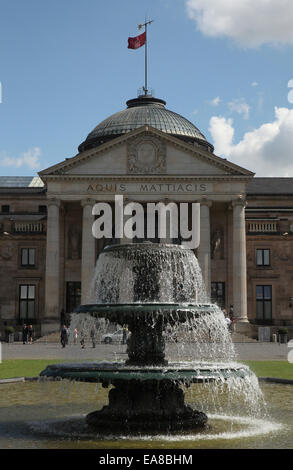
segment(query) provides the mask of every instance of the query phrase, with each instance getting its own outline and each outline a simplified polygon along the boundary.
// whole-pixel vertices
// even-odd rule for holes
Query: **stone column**
[[[93,278],[96,262],[96,240],[92,233],[92,226],[94,222],[94,215],[92,215],[92,211],[95,201],[88,199],[80,202],[83,208],[82,231],[82,248],[81,271],[81,303],[85,304],[89,303],[95,299],[90,299],[91,289],[92,291]]]
[[[42,334],[45,334],[60,328],[60,302],[59,304],[60,261],[60,200],[56,199],[52,199],[48,201],[47,208],[47,223],[46,258],[45,283],[45,310],[44,321],[42,325]]]
[[[126,237],[124,232],[124,228],[126,221],[132,216],[125,215],[124,213],[124,209],[127,204],[133,202],[126,196],[124,196],[123,199],[123,208],[121,207],[122,212],[123,210],[123,219],[122,223],[123,227],[123,236],[124,237],[120,238],[119,244],[124,245],[133,243],[133,239],[130,239]]]
[[[232,201],[233,213],[233,309],[238,323],[248,323],[247,312],[247,280],[246,257],[246,242],[245,219],[245,209],[246,201],[240,198],[238,200]]]
[[[210,236],[210,208],[213,202],[206,200],[201,200],[200,203],[200,244],[198,248],[198,261],[202,271],[203,280],[205,285],[208,298],[210,298],[211,284],[211,259]]]

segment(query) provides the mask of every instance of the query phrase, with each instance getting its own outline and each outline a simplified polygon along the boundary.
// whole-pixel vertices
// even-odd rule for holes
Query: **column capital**
[[[47,201],[47,205],[48,207],[53,205],[58,207],[59,209],[61,205],[61,200],[56,198],[48,198]]]
[[[200,205],[202,206],[206,206],[210,208],[212,205],[212,201],[206,198],[203,198],[199,200]]]
[[[89,206],[93,206],[96,202],[95,200],[90,198],[85,198],[87,199],[82,199],[80,202],[82,207]]]
[[[245,198],[241,196],[240,196],[236,199],[231,201],[231,204],[233,208],[237,206],[241,206],[245,208],[247,206],[247,202]]]

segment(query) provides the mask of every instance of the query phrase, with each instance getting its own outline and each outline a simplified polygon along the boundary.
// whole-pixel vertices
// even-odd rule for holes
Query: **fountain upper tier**
[[[172,303],[178,304],[187,303],[206,303],[207,299],[198,262],[193,251],[187,248],[177,245],[146,243],[107,246],[99,257],[97,264],[91,295],[92,303],[107,304],[157,303],[161,304]]]

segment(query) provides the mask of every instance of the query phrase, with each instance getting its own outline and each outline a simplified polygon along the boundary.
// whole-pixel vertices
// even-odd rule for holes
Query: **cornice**
[[[184,181],[188,182],[197,181],[220,181],[218,182],[227,181],[248,182],[251,180],[251,176],[239,175],[196,175],[192,176],[182,175],[136,175],[138,176],[130,175],[106,175],[108,176],[100,175],[73,175],[64,174],[62,175],[46,175],[45,180],[48,181],[83,181],[122,182],[144,182],[169,181],[173,182],[176,181],[180,182]]]

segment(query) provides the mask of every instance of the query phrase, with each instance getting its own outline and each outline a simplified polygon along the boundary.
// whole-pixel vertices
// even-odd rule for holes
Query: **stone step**
[[[41,337],[36,341],[39,343],[53,343],[60,342],[60,331],[57,331]]]
[[[259,342],[255,339],[249,337],[241,333],[234,332],[231,334],[232,342],[235,343],[256,343]]]

